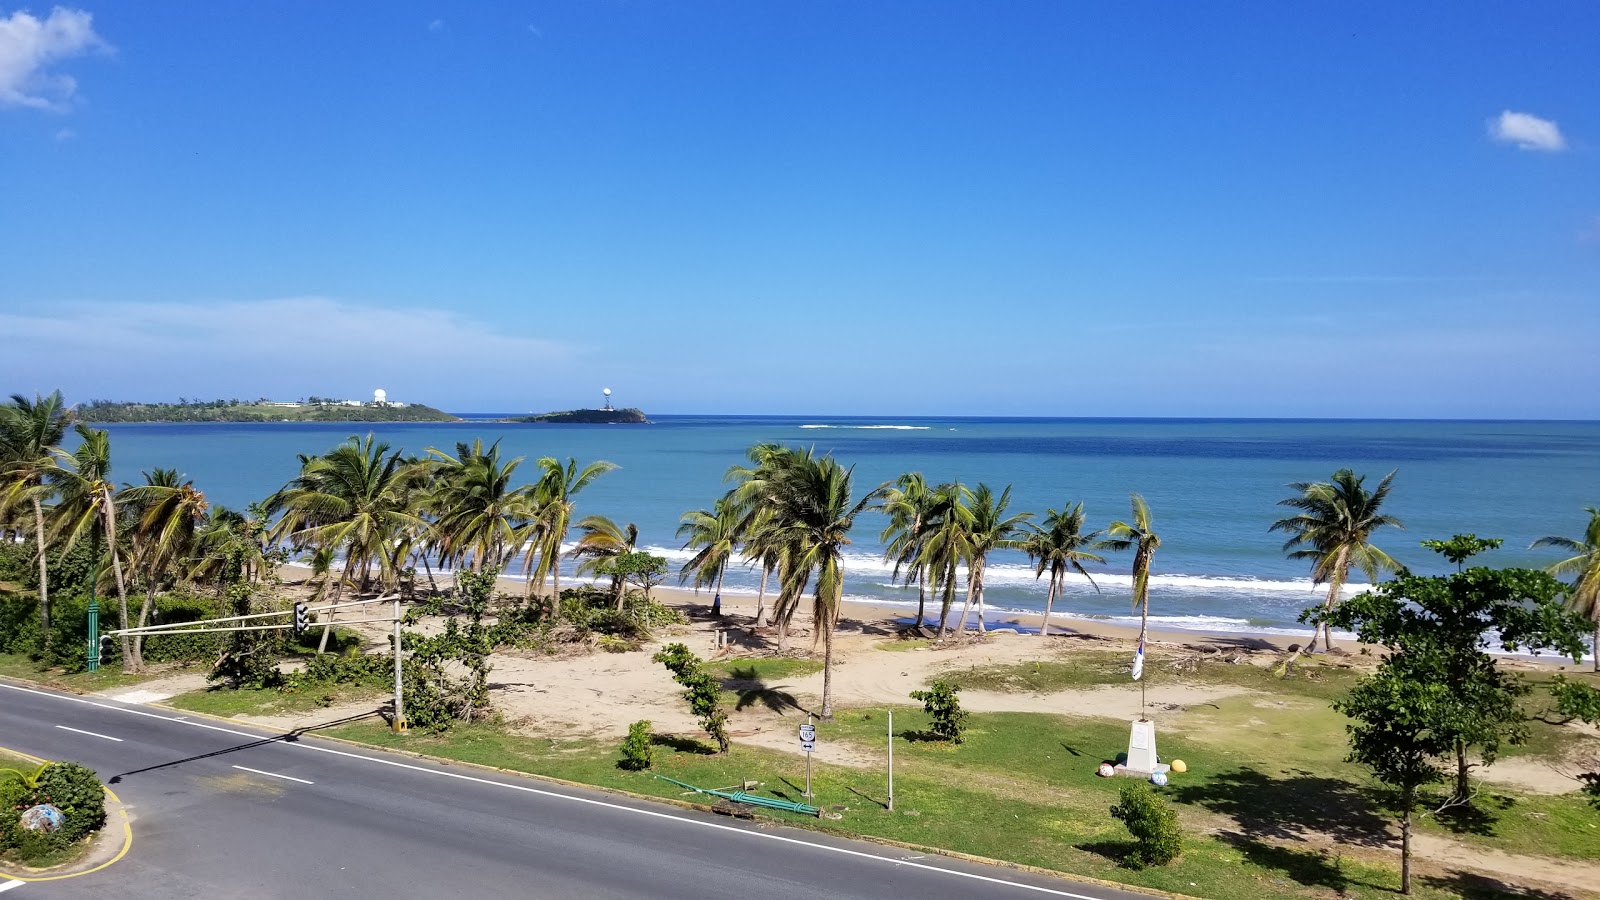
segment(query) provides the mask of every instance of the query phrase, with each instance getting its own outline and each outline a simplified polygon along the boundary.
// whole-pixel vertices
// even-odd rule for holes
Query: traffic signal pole
[[[392,653],[394,661],[394,711],[392,721],[392,730],[396,733],[403,733],[407,730],[404,712],[403,699],[402,655],[401,648],[401,621],[400,598],[396,595],[393,602],[393,644]]]

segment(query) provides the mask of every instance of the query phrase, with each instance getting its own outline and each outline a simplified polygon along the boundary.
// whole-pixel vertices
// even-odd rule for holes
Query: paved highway
[[[0,683],[0,746],[42,757],[80,761],[94,768],[127,805],[133,824],[133,847],[126,857],[100,872],[53,882],[0,882],[6,900],[82,897],[445,897],[454,894],[541,898],[951,898],[1133,900],[1140,895],[826,836],[799,829],[754,823],[465,767],[457,767],[305,737],[293,738],[175,712]]]

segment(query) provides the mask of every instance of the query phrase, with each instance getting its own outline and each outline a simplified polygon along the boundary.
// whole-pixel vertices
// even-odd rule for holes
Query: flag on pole
[[[1143,637],[1137,649],[1132,669],[1132,679],[1136,681],[1141,680],[1144,666],[1145,643]]]

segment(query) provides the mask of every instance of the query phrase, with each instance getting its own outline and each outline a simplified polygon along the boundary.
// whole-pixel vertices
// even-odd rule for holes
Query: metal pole
[[[803,796],[807,797],[808,799],[813,797],[812,786],[812,767],[811,763],[812,753],[808,750],[806,753],[806,789]],[[812,725],[812,716],[808,713],[808,725]]]
[[[87,672],[98,672],[100,660],[98,633],[99,609],[96,588],[96,565],[98,561],[99,549],[98,530],[93,535],[93,548],[90,574],[91,586],[91,593],[88,610],[88,633]],[[41,546],[38,551],[42,554],[46,551]],[[45,640],[49,640],[49,635],[45,635]]]
[[[888,712],[888,794],[887,809],[892,812],[894,808],[893,755],[893,740],[894,736],[893,725],[893,712],[891,708]]]
[[[403,701],[401,638],[401,622],[400,599],[396,596],[393,603],[394,618],[393,631],[394,680],[394,712],[392,725],[394,733],[404,733],[406,729]]]

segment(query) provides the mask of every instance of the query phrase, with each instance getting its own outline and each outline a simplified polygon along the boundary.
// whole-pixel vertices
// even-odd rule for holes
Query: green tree
[[[272,532],[276,538],[289,540],[296,548],[330,547],[344,551],[344,563],[339,584],[350,583],[352,571],[358,572],[361,591],[369,589],[372,565],[378,563],[380,581],[387,586],[396,583],[395,559],[390,551],[403,528],[421,525],[422,519],[411,507],[410,488],[414,470],[404,464],[400,453],[370,434],[364,439],[353,436],[321,457],[302,457],[302,472],[266,501],[267,511],[282,514]],[[318,652],[324,653],[335,610],[324,621]]]
[[[114,487],[110,479],[111,465],[111,450],[108,433],[78,424],[75,429],[80,438],[79,446],[70,454],[59,450],[46,475],[57,488],[61,498],[56,508],[52,539],[63,540],[65,549],[73,548],[82,537],[97,531],[105,540],[118,594],[120,622],[129,622],[126,584],[119,546]],[[134,652],[127,634],[120,636],[125,672],[142,672],[142,661]]]
[[[955,744],[962,744],[965,721],[969,714],[961,707],[958,696],[959,685],[941,680],[933,680],[927,690],[910,691],[909,698],[923,702],[925,713],[929,716],[931,733],[938,739]]]
[[[192,481],[182,479],[176,470],[159,468],[143,473],[147,483],[137,486],[124,486],[118,500],[133,513],[136,522],[133,532],[134,564],[144,582],[145,593],[137,623],[141,628],[147,625],[157,592],[181,577],[184,566],[197,549],[200,531],[206,520],[208,504],[204,494],[195,488]],[[134,658],[142,661],[143,635],[133,635],[132,645]]]
[[[1402,840],[1401,893],[1410,894],[1411,831],[1420,789],[1443,780],[1443,772],[1433,761],[1451,750],[1452,738],[1437,727],[1453,704],[1446,684],[1410,677],[1405,667],[1390,660],[1355,686],[1346,699],[1335,701],[1334,707],[1353,720],[1348,726],[1350,741],[1348,760],[1368,767],[1379,782],[1397,790]]]
[[[1297,494],[1278,503],[1300,511],[1295,515],[1275,521],[1268,529],[1290,534],[1283,547],[1290,559],[1310,560],[1314,584],[1329,584],[1323,607],[1331,610],[1336,606],[1352,565],[1364,572],[1375,583],[1380,572],[1396,571],[1400,564],[1370,542],[1373,532],[1382,527],[1404,528],[1399,519],[1379,512],[1389,493],[1396,471],[1391,471],[1372,492],[1364,489],[1364,476],[1358,476],[1347,468],[1336,471],[1329,482],[1303,482],[1289,485]],[[1320,632],[1326,649],[1331,649],[1331,637],[1325,626],[1319,626],[1306,650],[1313,651]]]
[[[552,615],[557,611],[559,603],[560,556],[569,529],[577,495],[602,475],[619,467],[614,463],[603,461],[590,462],[580,470],[575,458],[569,458],[565,465],[555,458],[545,456],[537,462],[543,474],[535,488],[540,511],[538,561],[530,577],[542,587],[547,576],[552,580],[552,600],[550,608]]]
[[[1454,755],[1456,773],[1451,805],[1470,803],[1472,794],[1469,777],[1474,749],[1483,766],[1492,764],[1502,743],[1519,744],[1527,737],[1526,718],[1517,701],[1530,690],[1520,677],[1502,670],[1487,651],[1492,634],[1506,650],[1551,651],[1581,657],[1583,623],[1559,604],[1563,586],[1547,573],[1527,569],[1474,567],[1445,576],[1418,576],[1405,572],[1331,609],[1312,609],[1303,619],[1354,630],[1361,642],[1384,646],[1390,670],[1412,680],[1442,686],[1430,705],[1430,730]],[[1440,543],[1442,552],[1489,544],[1466,535]]]
[[[1547,547],[1574,554],[1569,557],[1551,565],[1546,571],[1555,576],[1571,576],[1573,581],[1567,594],[1567,602],[1574,612],[1590,620],[1592,627],[1591,649],[1594,654],[1594,671],[1600,672],[1600,508],[1590,507],[1585,509],[1590,517],[1581,540],[1557,536],[1547,536],[1534,541],[1530,549]]]
[[[1068,572],[1075,572],[1084,577],[1099,592],[1098,586],[1083,565],[1085,561],[1103,563],[1105,558],[1089,551],[1099,549],[1100,531],[1084,532],[1085,516],[1081,502],[1063,507],[1062,511],[1047,509],[1042,526],[1029,524],[1030,533],[1024,540],[1021,548],[1036,564],[1036,578],[1043,576],[1048,569],[1050,576],[1046,607],[1040,633],[1041,638],[1047,636],[1053,603],[1059,596]]]
[[[50,604],[47,565],[48,542],[44,505],[55,489],[47,480],[67,429],[73,422],[73,412],[66,408],[61,392],[57,390],[46,396],[37,395],[31,401],[21,394],[12,394],[8,402],[0,405],[0,514],[24,502],[32,508],[39,581],[38,589],[41,635],[50,635]]]
[[[624,608],[626,575],[614,564],[616,560],[634,552],[639,534],[636,524],[631,522],[619,527],[612,519],[599,515],[590,515],[579,521],[577,525],[580,535],[570,555],[580,560],[575,573],[581,577],[592,577],[596,575],[609,575],[612,579],[613,603],[618,611]]]
[[[1111,807],[1110,812],[1113,817],[1123,822],[1135,840],[1134,848],[1124,859],[1124,865],[1137,870],[1154,865],[1166,865],[1181,854],[1181,834],[1176,815],[1164,801],[1144,782],[1131,782],[1120,786],[1118,805]]]
[[[514,484],[515,473],[524,458],[501,459],[498,440],[486,449],[478,438],[469,445],[458,441],[454,457],[432,447],[426,450],[430,457],[426,466],[433,486],[424,492],[422,504],[433,516],[431,534],[441,563],[458,566],[469,565],[474,572],[488,566],[501,567],[517,549],[517,530],[538,515],[532,486]]]
[[[939,641],[945,640],[949,629],[949,620],[960,568],[971,555],[972,491],[959,483],[943,483],[934,488],[928,516],[923,525],[924,536],[919,558],[929,575],[935,593],[941,598]]]
[[[665,646],[653,656],[654,661],[661,663],[672,673],[675,681],[685,688],[684,698],[690,705],[691,712],[699,718],[702,727],[717,743],[719,753],[726,753],[731,745],[726,726],[729,717],[721,704],[721,686],[716,679],[704,670],[702,661],[683,644],[674,642]]]
[[[1117,552],[1133,549],[1135,554],[1132,566],[1132,607],[1141,613],[1141,625],[1138,641],[1142,647],[1146,639],[1149,607],[1148,592],[1150,572],[1155,552],[1161,545],[1161,539],[1152,529],[1149,508],[1141,495],[1134,492],[1131,496],[1132,522],[1113,521],[1106,531],[1107,538],[1101,543],[1105,548]]]
[[[902,474],[885,493],[882,508],[889,520],[879,539],[886,545],[885,560],[894,564],[893,578],[900,580],[902,568],[906,568],[905,583],[915,582],[918,590],[918,609],[915,627],[921,628],[925,623],[927,596],[927,562],[922,552],[927,537],[925,526],[933,509],[934,493],[920,472]]]
[[[998,549],[1020,549],[1024,543],[1019,537],[1033,514],[1029,512],[1006,516],[1011,494],[1010,484],[997,497],[986,483],[981,483],[973,490],[970,508],[971,514],[964,541],[967,551],[968,592],[958,627],[958,637],[965,632],[968,609],[975,604],[977,609],[977,632],[985,633],[984,575],[989,554]]]
[[[740,511],[730,498],[725,497],[718,500],[711,510],[699,509],[684,513],[676,533],[677,537],[684,540],[684,550],[695,550],[694,555],[680,568],[679,583],[692,579],[696,590],[703,586],[712,585],[714,592],[712,615],[721,616],[721,600],[720,593],[727,568],[735,552],[739,537]]]

